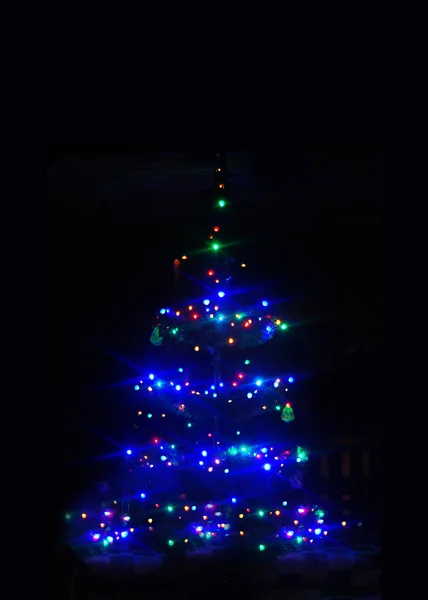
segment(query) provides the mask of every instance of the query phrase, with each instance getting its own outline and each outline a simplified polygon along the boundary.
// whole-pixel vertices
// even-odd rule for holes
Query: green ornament
[[[156,325],[156,326],[153,331],[150,338],[150,341],[153,345],[158,346],[162,345],[163,339],[160,334],[160,325]]]
[[[289,404],[288,402],[284,407],[281,414],[281,419],[286,422],[290,422],[290,421],[294,420],[294,414],[293,410]]]

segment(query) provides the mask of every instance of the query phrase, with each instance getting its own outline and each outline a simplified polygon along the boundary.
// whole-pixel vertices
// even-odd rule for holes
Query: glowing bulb
[[[206,306],[210,304],[210,300],[209,299],[205,299],[204,301],[203,299],[203,304],[206,305]]]
[[[229,344],[233,344],[234,343],[234,339],[233,338],[229,338],[228,341]]]
[[[222,298],[226,295],[225,294],[223,291],[219,291],[221,292],[218,292],[218,295],[221,299]]]
[[[266,301],[262,301],[262,305],[265,307],[269,306],[268,305],[268,302]]]
[[[226,203],[225,200],[219,200],[218,202],[218,206],[221,208],[223,208],[224,207]]]
[[[200,350],[199,346],[195,346],[194,350],[197,352]]]

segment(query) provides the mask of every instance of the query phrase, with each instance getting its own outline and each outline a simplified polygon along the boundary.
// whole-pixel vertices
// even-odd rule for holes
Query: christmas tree
[[[245,252],[245,244],[236,245],[231,234],[233,226],[232,203],[228,195],[225,157],[219,153],[215,158],[211,222],[204,247],[173,260],[176,285],[173,304],[159,308],[147,340],[157,355],[156,365],[144,366],[134,385],[132,444],[123,451],[124,472],[120,489],[112,490],[112,503],[77,515],[94,547],[107,553],[130,544],[158,553],[188,553],[206,545],[219,550],[236,549],[279,554],[305,544],[315,546],[327,535],[324,511],[307,492],[303,484],[304,468],[311,455],[304,443],[295,443],[292,429],[300,410],[293,402],[294,388],[300,384],[294,373],[287,371],[287,350],[293,326],[281,311],[280,303],[266,297],[248,274],[251,266],[236,257],[234,250]],[[284,351],[274,360],[267,350],[277,338]]]

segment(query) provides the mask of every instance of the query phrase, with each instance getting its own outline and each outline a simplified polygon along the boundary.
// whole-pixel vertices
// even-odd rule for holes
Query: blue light
[[[232,503],[236,503],[237,502],[236,498],[233,498],[231,499]]]
[[[162,387],[162,382],[160,381],[158,381],[156,385],[158,386],[156,387]]]
[[[264,468],[266,471],[270,471],[271,470],[271,466],[270,464],[266,464],[265,463]]]
[[[217,397],[217,393],[213,393],[212,395],[214,399],[215,398]]]
[[[224,387],[224,383],[222,382],[220,382],[219,386],[222,387]]]
[[[166,311],[163,307],[160,311],[160,314],[165,314]]]
[[[209,391],[207,390],[205,390],[204,393],[206,395],[208,395]]]
[[[152,418],[153,415],[150,413],[148,413],[147,416],[147,418],[150,418],[148,419]]]
[[[224,320],[224,316],[221,314],[219,314],[218,317],[219,321],[220,321]]]
[[[128,535],[128,531],[123,531],[122,533],[121,531],[121,536],[122,538],[126,538]]]
[[[229,469],[225,468],[227,469],[224,469],[224,473],[227,474],[229,473]]]
[[[190,424],[189,422],[187,425],[188,428],[191,428],[192,426],[191,422]]]
[[[257,386],[261,386],[262,385],[262,381],[261,379],[257,379],[259,380],[255,380],[257,381],[255,382]]]
[[[261,453],[267,453],[268,451],[269,450],[265,447],[261,449]]]
[[[140,497],[144,499],[145,497],[146,499],[146,494],[144,493],[142,493],[141,492]]]
[[[137,392],[140,388],[138,384],[134,386],[134,388]]]
[[[202,466],[204,465],[204,463],[201,459],[201,461],[199,461],[199,465]]]
[[[196,506],[193,505],[191,508],[192,511],[195,511],[196,510]]]
[[[107,536],[106,538],[109,543],[113,543],[114,540],[112,536]]]
[[[238,431],[237,430],[236,435],[240,435],[240,431]]]
[[[154,380],[155,376],[154,374],[150,374],[149,377],[150,380]]]
[[[279,386],[279,382],[275,381],[274,386],[276,388],[280,387]]]
[[[164,462],[165,461],[167,460],[167,457],[164,455],[163,454],[160,458],[160,460]]]
[[[247,398],[249,398],[249,399],[253,397],[253,395],[250,391],[248,394],[247,392]]]
[[[132,454],[132,450],[128,449],[126,452],[127,455],[131,455]]]
[[[211,390],[214,390],[215,389],[215,385],[211,385]]]
[[[202,456],[206,457],[208,453],[206,453],[208,452],[204,450],[201,452]]]
[[[266,301],[262,301],[262,305],[265,307],[269,306],[268,305],[268,302]]]
[[[179,384],[175,386],[175,389],[178,391],[182,390],[181,389],[181,384],[180,386]]]
[[[181,374],[183,372],[183,368],[180,367],[178,370]]]
[[[283,501],[282,504],[283,506],[287,506],[288,502],[287,501]]]
[[[315,535],[320,535],[322,533],[322,529],[320,528],[316,528],[314,531]]]
[[[218,295],[221,299],[222,298],[225,296],[225,292],[221,291],[219,293],[218,291]]]
[[[294,378],[293,377],[289,377],[288,380],[291,384],[292,383],[294,382]]]
[[[271,326],[268,326],[267,325],[266,330],[269,334],[272,330],[272,327]]]
[[[205,299],[203,302],[204,305],[208,306],[210,304],[210,300],[209,299]]]

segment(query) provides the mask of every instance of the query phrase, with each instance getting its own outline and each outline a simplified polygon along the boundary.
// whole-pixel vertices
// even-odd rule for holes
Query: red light
[[[156,503],[155,506],[156,508],[160,508],[160,505]]]
[[[237,382],[233,382],[232,385],[233,386],[235,387],[239,384]]]
[[[193,314],[193,319],[197,319],[198,317],[198,315],[197,314]]]
[[[238,373],[238,378],[243,379],[244,376],[241,372],[239,375]]]
[[[248,513],[250,513],[251,512],[249,508],[247,508],[246,511]]]
[[[155,441],[153,442],[157,444],[159,441],[156,437],[153,441]]]
[[[214,227],[214,232],[219,232],[220,230],[221,229],[217,226]]]
[[[208,270],[208,275],[211,276],[212,276],[214,275],[214,271],[210,270],[209,272]]]
[[[208,433],[208,437],[212,437],[212,433]]]
[[[289,407],[291,406],[290,403],[285,403],[287,404],[284,406]]]

